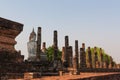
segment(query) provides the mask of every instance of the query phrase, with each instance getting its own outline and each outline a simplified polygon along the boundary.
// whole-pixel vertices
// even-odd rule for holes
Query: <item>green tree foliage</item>
[[[105,52],[102,48],[103,60],[104,61],[108,61],[106,62],[110,63],[110,56],[106,53]],[[98,55],[97,54],[98,57],[99,62],[101,59],[100,48],[99,47],[95,47],[97,48],[97,53]],[[94,48],[91,48],[92,58],[93,66],[94,64],[94,55],[95,57],[94,52]],[[87,54],[88,50],[87,48],[86,51],[86,61],[88,61],[88,52]]]
[[[46,51],[49,62],[50,61],[54,60],[53,59],[54,53],[54,49],[51,45],[50,47],[48,47]],[[57,59],[61,59],[62,53],[60,50],[58,50]]]

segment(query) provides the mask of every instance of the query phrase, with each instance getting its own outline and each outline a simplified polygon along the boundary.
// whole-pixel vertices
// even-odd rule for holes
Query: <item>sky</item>
[[[81,47],[82,43],[86,43],[86,49],[88,46],[93,47],[95,46],[103,48],[107,54],[112,56],[114,60],[118,63],[120,63],[120,14],[120,0],[10,0],[12,1],[6,0],[0,0],[0,17],[1,17],[18,22],[24,24],[23,30],[16,38],[17,43],[15,47],[17,51],[18,50],[21,50],[22,55],[25,55],[25,59],[27,59],[28,55],[27,48],[27,43],[29,40],[29,36],[32,31],[33,27],[34,28],[36,33],[37,31],[37,27],[42,27],[42,42],[46,42],[46,46],[48,47],[52,45],[53,43],[53,31],[56,30],[58,31],[58,45],[60,50],[64,44],[64,38],[67,34],[69,37],[69,43],[72,47],[73,45],[73,52],[74,50],[75,40],[79,40],[79,48]]]

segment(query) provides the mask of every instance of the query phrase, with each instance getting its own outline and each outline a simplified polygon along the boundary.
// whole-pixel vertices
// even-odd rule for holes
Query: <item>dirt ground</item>
[[[31,79],[34,80],[67,80],[72,79],[70,80],[75,79],[79,79],[91,77],[96,76],[101,76],[113,74],[119,74],[117,73],[82,73],[79,75],[71,75],[67,74],[62,76],[50,76],[42,77],[38,79]]]
[[[120,73],[116,72],[114,73],[80,73],[80,75],[75,75],[65,74],[62,76],[44,76],[40,78],[30,79],[26,79],[29,80],[69,80],[80,79],[92,77],[99,76],[101,76],[113,74],[120,74]],[[11,80],[27,80],[25,79],[8,79]]]

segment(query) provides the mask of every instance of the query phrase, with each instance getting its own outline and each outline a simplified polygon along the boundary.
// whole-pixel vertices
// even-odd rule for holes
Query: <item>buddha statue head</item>
[[[34,27],[33,30],[30,34],[29,41],[35,41],[36,39],[36,33],[34,31]]]

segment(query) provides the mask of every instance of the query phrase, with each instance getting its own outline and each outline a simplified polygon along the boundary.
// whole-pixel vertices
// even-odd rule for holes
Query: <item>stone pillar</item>
[[[58,42],[57,35],[57,31],[55,29],[54,34],[53,44],[54,50],[54,60],[57,60],[58,48]]]
[[[73,60],[73,62],[74,74],[80,74],[79,69],[79,59],[78,46],[78,40],[75,40],[75,56]]]
[[[93,68],[92,65],[92,56],[90,47],[88,47],[88,60],[89,68]]]
[[[78,73],[77,66],[76,60],[77,62],[76,58],[77,59],[75,55],[73,58],[73,64],[74,74],[77,74]]]
[[[67,49],[69,46],[69,37],[67,36],[65,36],[65,55],[64,53],[65,57],[65,61],[68,62],[69,58],[68,60],[69,57],[68,54],[69,56]]]
[[[103,67],[103,55],[101,47],[100,49],[100,59],[101,57],[100,65],[102,69]]]
[[[72,46],[70,46],[66,48],[67,52],[66,59],[65,56],[65,50],[64,52],[65,48],[66,47],[63,47],[62,54],[62,61],[65,63],[67,63],[69,68],[72,68],[73,66],[73,51]]]
[[[79,67],[79,59],[78,55],[79,57],[78,48],[78,40],[75,40],[75,53],[76,63],[76,67],[77,71]]]
[[[113,60],[111,56],[110,57],[109,69],[112,69],[112,64]]]
[[[67,48],[68,54],[69,52],[68,59],[68,63],[70,68],[74,67],[73,66],[73,53],[72,46],[70,46]]]
[[[95,60],[95,68],[98,68],[98,56],[97,49],[98,48],[94,47],[94,52],[95,58],[94,62]]]
[[[67,65],[68,63],[68,67],[73,67],[73,63],[72,65],[73,61],[73,55],[72,46],[69,46],[69,40],[68,36],[65,36],[65,47],[63,48],[63,52],[62,56],[65,56],[61,58],[64,58],[63,63],[64,61]]]
[[[37,59],[35,60],[40,61],[40,57],[41,49],[41,27],[38,27],[37,38],[37,54],[36,55]]]
[[[61,70],[62,69],[62,65],[61,60],[59,60],[57,56],[58,54],[58,42],[57,31],[55,30],[53,34],[53,46],[54,50],[53,55],[53,69],[56,73],[57,70]]]
[[[114,64],[113,68],[116,69],[116,63],[114,61]]]
[[[83,48],[80,48],[80,67],[81,69],[85,69],[87,67],[86,64],[86,54]]]
[[[46,43],[44,41],[42,47],[42,52],[45,53],[46,49]]]
[[[107,65],[105,60],[103,63],[103,68],[107,68]]]
[[[109,61],[108,57],[110,56],[106,55],[106,59],[107,57],[106,62],[106,67],[108,70],[109,66]]]
[[[65,62],[65,47],[62,47],[62,57],[61,58],[62,62]]]

